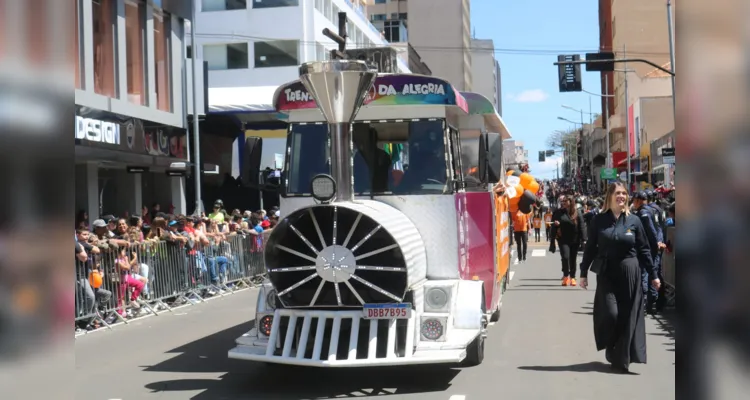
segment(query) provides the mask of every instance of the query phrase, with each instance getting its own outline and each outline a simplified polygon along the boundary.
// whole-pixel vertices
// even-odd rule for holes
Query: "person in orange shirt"
[[[528,237],[528,230],[531,229],[531,224],[529,214],[526,214],[519,210],[512,214],[513,220],[514,238],[517,245],[517,257],[514,263],[515,266],[521,262],[525,262],[526,260]]]
[[[535,242],[540,242],[541,240],[541,236],[540,232],[542,225],[542,216],[541,211],[537,210],[534,214],[533,219],[532,217],[532,222],[534,230],[534,234]]]
[[[550,241],[550,231],[552,223],[552,213],[550,208],[547,208],[544,213],[543,219],[544,219],[545,226],[546,240]]]

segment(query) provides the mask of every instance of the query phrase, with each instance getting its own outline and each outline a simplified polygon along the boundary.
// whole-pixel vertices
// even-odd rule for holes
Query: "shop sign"
[[[117,123],[108,122],[90,118],[86,118],[79,116],[75,116],[75,139],[115,145],[120,145],[120,125]]]

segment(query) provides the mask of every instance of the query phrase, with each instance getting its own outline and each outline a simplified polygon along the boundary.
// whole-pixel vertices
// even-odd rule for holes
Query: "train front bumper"
[[[236,340],[237,346],[228,352],[228,357],[234,359],[316,367],[366,367],[392,365],[445,364],[459,363],[465,359],[467,345],[479,334],[479,330],[453,329],[450,333],[453,340],[440,342],[421,342],[415,347],[417,316],[413,316],[407,320],[369,320],[362,318],[362,311],[333,311],[277,309],[274,315],[275,322],[286,316],[285,324],[273,323],[269,337],[259,335],[257,330],[253,329]],[[318,321],[312,330],[313,320]]]

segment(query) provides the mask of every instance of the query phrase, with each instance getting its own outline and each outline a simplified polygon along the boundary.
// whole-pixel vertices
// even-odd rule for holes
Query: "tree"
[[[559,150],[563,150],[567,147],[577,144],[577,139],[578,129],[569,129],[571,130],[559,131],[554,131],[548,136],[546,144],[550,149]]]

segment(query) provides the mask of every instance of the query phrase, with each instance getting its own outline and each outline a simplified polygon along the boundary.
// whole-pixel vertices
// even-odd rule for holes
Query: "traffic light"
[[[558,64],[559,84],[559,92],[578,92],[582,91],[581,71],[580,64]],[[558,62],[580,61],[580,55],[558,55]]]
[[[609,72],[614,71],[615,63],[613,62],[604,62],[586,63],[586,71],[605,72]],[[615,54],[612,52],[599,52],[597,53],[586,53],[586,61],[607,60],[615,60]]]
[[[552,157],[554,155],[555,151],[553,150],[546,150],[545,154],[547,158],[548,157]]]
[[[545,162],[546,158],[545,156],[545,152],[543,151],[539,151],[539,162]]]

